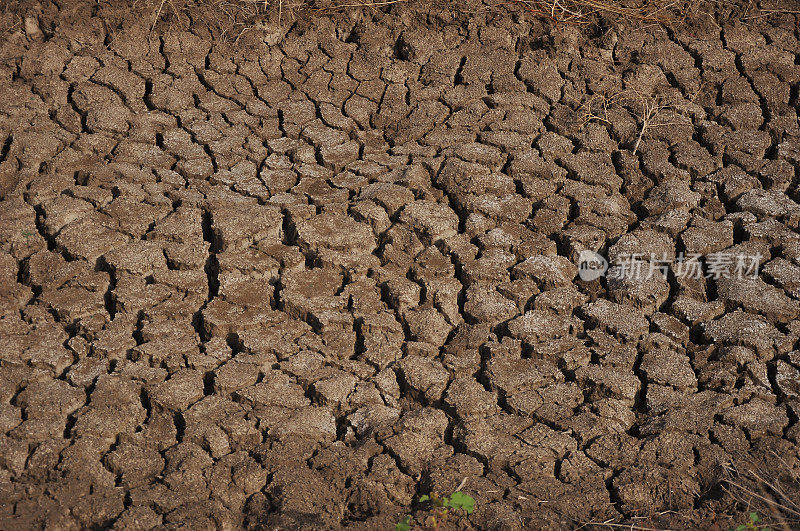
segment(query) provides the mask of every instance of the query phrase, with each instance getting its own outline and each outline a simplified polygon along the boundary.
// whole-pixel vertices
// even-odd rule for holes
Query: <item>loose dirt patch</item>
[[[427,493],[449,494],[459,485],[477,501],[472,516],[452,521],[458,527],[515,529],[626,522],[645,527],[733,527],[750,501],[767,520],[793,517],[768,508],[770,498],[791,509],[800,470],[800,320],[800,157],[798,24],[792,14],[716,24],[713,18],[683,27],[552,28],[517,11],[466,8],[461,11],[400,5],[296,23],[283,36],[255,28],[234,45],[201,22],[156,28],[121,4],[45,3],[5,15],[0,53],[0,448],[0,519],[5,527],[140,527],[391,528]],[[584,280],[576,264],[587,249],[610,261],[608,276]],[[720,273],[724,257],[759,257],[744,279]],[[644,279],[622,274],[634,267],[656,273]],[[785,498],[754,477],[753,470],[779,487]]]

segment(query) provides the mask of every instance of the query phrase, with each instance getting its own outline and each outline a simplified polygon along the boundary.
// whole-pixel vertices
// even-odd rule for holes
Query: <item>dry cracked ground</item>
[[[800,233],[799,25],[792,15],[667,28],[655,25],[599,31],[557,27],[498,9],[469,13],[398,6],[300,23],[271,44],[232,44],[198,25],[151,28],[146,17],[107,17],[120,3],[42,2],[4,33],[0,45],[0,524],[4,527],[98,528],[391,528],[422,493],[450,493],[466,478],[463,490],[477,500],[474,514],[452,521],[459,528],[575,527],[591,522],[635,522],[664,527],[731,526],[742,508],[725,489],[725,468],[751,462],[785,478],[800,473]],[[598,251],[617,264],[631,252],[671,258],[685,252],[706,256],[719,251],[762,256],[756,279],[680,276],[674,262],[665,278],[581,281],[574,260],[583,249]],[[646,101],[660,103],[636,150]],[[625,105],[617,94],[661,95]]]

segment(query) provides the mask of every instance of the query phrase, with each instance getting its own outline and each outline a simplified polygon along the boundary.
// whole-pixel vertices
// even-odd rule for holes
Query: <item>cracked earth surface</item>
[[[800,163],[798,26],[792,17],[681,30],[649,27],[591,37],[573,27],[549,30],[515,15],[478,13],[465,20],[445,10],[426,16],[400,5],[370,19],[314,20],[314,27],[294,27],[277,45],[246,48],[179,27],[159,32],[131,16],[111,31],[93,2],[66,6],[44,3],[37,16],[44,33],[11,29],[0,44],[0,478],[0,519],[5,527],[226,527],[389,528],[423,492],[449,493],[467,477],[465,491],[476,498],[476,512],[457,526],[489,528],[556,527],[658,514],[662,525],[709,524],[731,505],[720,487],[720,464],[747,458],[800,472],[800,320]],[[581,281],[574,263],[582,249],[599,251],[614,261],[626,253],[743,252],[763,255],[760,277],[741,282],[669,275],[642,282]],[[580,120],[588,95],[652,91],[656,86],[675,101],[670,125],[649,128],[634,155],[632,146],[642,125],[631,109],[611,106],[608,120]]]

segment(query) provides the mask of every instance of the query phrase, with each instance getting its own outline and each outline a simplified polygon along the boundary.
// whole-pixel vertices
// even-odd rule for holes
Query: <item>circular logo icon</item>
[[[579,276],[581,280],[589,282],[594,280],[605,274],[608,268],[608,263],[606,259],[598,253],[588,250],[584,250],[580,252],[578,259]]]

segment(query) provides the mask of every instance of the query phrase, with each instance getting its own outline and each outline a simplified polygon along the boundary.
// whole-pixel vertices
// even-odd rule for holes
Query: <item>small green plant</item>
[[[395,527],[395,531],[409,531],[413,524],[411,515],[406,515],[401,521],[397,523]]]
[[[442,529],[451,511],[463,510],[466,514],[470,514],[474,511],[475,501],[472,497],[459,491],[457,491],[449,496],[440,497],[434,493],[421,496],[418,501],[422,504],[428,504],[431,513],[420,523],[416,522],[412,516],[408,515],[395,525],[395,531],[408,531],[418,525],[425,529],[429,529],[435,531]]]
[[[735,528],[735,531],[771,531],[771,529],[767,527],[762,527],[758,525],[760,518],[756,512],[749,512],[749,520],[747,523],[739,525]]]

